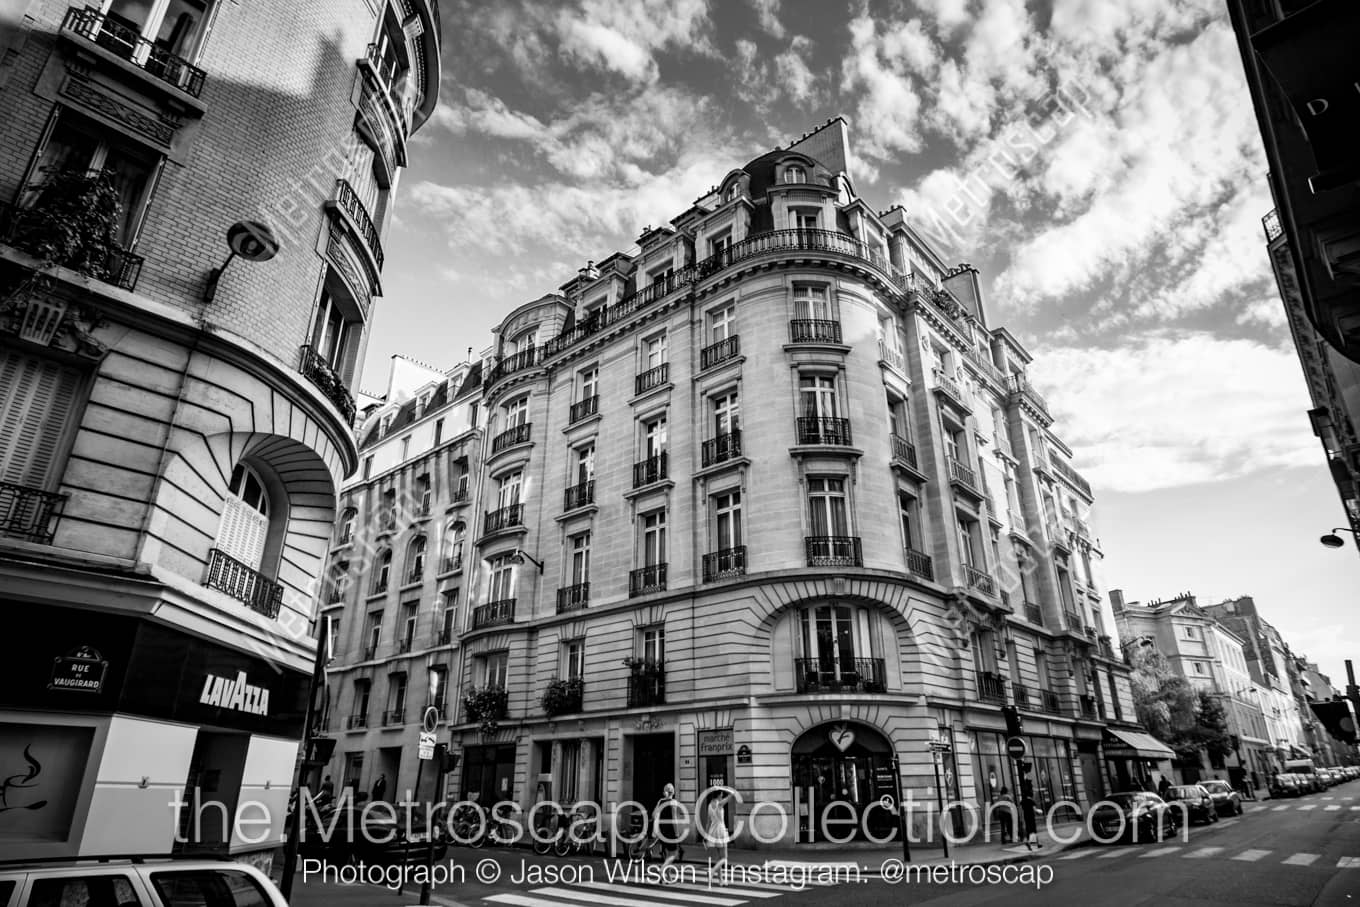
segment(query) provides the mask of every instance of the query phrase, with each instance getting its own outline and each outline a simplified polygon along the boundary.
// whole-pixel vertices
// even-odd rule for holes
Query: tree
[[[1198,691],[1184,678],[1178,675],[1160,653],[1146,650],[1134,656],[1131,682],[1136,714],[1140,723],[1153,735],[1172,748],[1181,761],[1199,762],[1199,752],[1203,750],[1220,759],[1232,752],[1226,712],[1216,697],[1204,691]]]

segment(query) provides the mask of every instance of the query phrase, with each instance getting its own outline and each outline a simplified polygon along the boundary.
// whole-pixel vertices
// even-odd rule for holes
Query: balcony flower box
[[[488,736],[493,735],[499,730],[499,721],[507,716],[508,694],[503,687],[470,688],[464,697],[464,708],[466,717],[469,722],[479,723],[482,733]]]
[[[584,684],[580,678],[571,678],[564,680],[554,677],[546,686],[540,700],[541,706],[545,715],[551,717],[582,711]]]

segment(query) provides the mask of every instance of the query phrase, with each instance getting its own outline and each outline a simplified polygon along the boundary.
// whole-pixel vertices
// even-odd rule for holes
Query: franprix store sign
[[[21,642],[0,660],[0,706],[91,712],[125,712],[187,723],[286,737],[300,737],[305,715],[308,675],[135,616],[69,608],[0,602],[0,607],[23,608],[27,616]]]

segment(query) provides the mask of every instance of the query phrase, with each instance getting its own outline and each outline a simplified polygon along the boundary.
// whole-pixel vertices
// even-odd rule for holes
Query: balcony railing
[[[599,395],[596,394],[572,404],[569,411],[569,422],[574,423],[591,416],[595,415],[598,411],[599,399]]]
[[[82,9],[72,8],[67,11],[62,28],[93,42],[162,81],[194,97],[200,97],[206,76],[205,72],[140,35],[135,29],[111,19],[92,7]]]
[[[1268,244],[1283,235],[1283,230],[1281,222],[1278,215],[1278,211],[1273,209],[1262,218],[1262,225]]]
[[[796,418],[797,443],[801,445],[826,445],[849,446],[852,442],[850,423],[848,418],[834,417],[805,416]]]
[[[633,464],[633,488],[639,488],[661,481],[667,478],[668,461],[666,452],[663,452]]]
[[[631,570],[629,577],[629,593],[631,597],[665,590],[667,586],[667,563],[660,563]]]
[[[365,728],[368,726],[368,719],[366,714],[350,715],[347,720],[347,728],[351,730]]]
[[[1029,691],[1027,687],[1021,684],[1014,684],[1012,688],[1014,703],[1017,707],[1027,709],[1031,708],[1031,704]]]
[[[362,199],[347,180],[339,178],[336,185],[336,201],[356,225],[360,234],[372,255],[379,270],[384,266],[384,255],[379,234]]]
[[[1057,693],[1051,690],[1045,689],[1039,689],[1039,709],[1050,714],[1062,714],[1061,700]]]
[[[955,378],[936,368],[933,372],[936,389],[943,392],[961,406],[967,407],[967,400],[960,384]]]
[[[1044,625],[1042,610],[1040,606],[1032,602],[1026,601],[1024,605],[1024,611],[1026,620],[1033,624],[1040,626]]]
[[[1051,458],[1051,464],[1053,471],[1074,485],[1087,497],[1092,497],[1092,491],[1088,481],[1081,476],[1078,472],[1060,458],[1055,456]],[[1080,521],[1076,521],[1081,528],[1086,525]]]
[[[515,445],[528,442],[531,436],[532,423],[524,423],[505,430],[496,435],[492,441],[492,454],[499,453]]]
[[[746,546],[742,545],[721,550],[703,555],[703,578],[705,582],[709,582],[725,578],[746,574]]]
[[[1082,617],[1075,612],[1068,610],[1064,610],[1064,618],[1066,626],[1074,633],[1081,633],[1085,625]]]
[[[640,374],[635,377],[635,394],[641,394],[666,384],[669,380],[669,363],[663,363]]]
[[[814,536],[805,538],[805,549],[808,567],[863,567],[861,539],[857,537],[839,536]]]
[[[729,432],[718,435],[712,439],[703,442],[702,449],[702,466],[707,467],[741,456],[742,452],[741,433],[739,429],[734,429]]]
[[[905,365],[904,355],[900,349],[890,346],[881,339],[878,342],[879,356],[881,361],[885,362],[899,369],[904,369]]]
[[[465,484],[453,492],[449,498],[449,506],[456,506],[466,504],[470,501],[470,493]]]
[[[588,581],[557,589],[557,613],[565,613],[582,609],[586,607],[588,602],[590,585]]]
[[[964,562],[961,566],[967,585],[971,588],[976,589],[980,592],[987,595],[996,595],[995,581],[991,575]]]
[[[628,681],[628,707],[646,707],[665,704],[665,680],[664,669],[659,665],[651,671],[630,674]]]
[[[485,513],[483,527],[484,533],[491,533],[522,526],[524,515],[524,504],[518,503],[502,507],[497,510]]]
[[[591,479],[569,487],[564,490],[564,499],[563,508],[565,512],[593,504],[595,499],[595,481]]]
[[[499,380],[517,372],[525,370],[537,365],[540,360],[540,351],[538,347],[531,346],[519,352],[502,358],[490,371],[485,386],[488,388]]]
[[[341,378],[322,355],[309,345],[305,345],[300,348],[299,372],[313,383],[336,408],[347,424],[352,424],[355,417],[355,406],[353,397]]]
[[[1093,696],[1089,695],[1078,695],[1078,713],[1079,717],[1091,720],[1095,720],[1097,716],[1096,702]]]
[[[54,536],[66,496],[32,487],[8,482],[0,482],[0,534],[19,538],[42,544],[50,544]]]
[[[204,585],[222,592],[240,601],[253,610],[269,618],[277,618],[281,605],[283,589],[281,585],[268,579],[262,574],[218,549],[212,548],[209,554],[209,561]]]
[[[383,725],[399,725],[405,723],[405,711],[403,707],[402,709],[393,709],[385,710],[382,715],[382,721]]]
[[[734,335],[721,340],[717,341],[702,349],[701,354],[701,370],[707,369],[734,358],[739,355],[739,337]]]
[[[952,457],[945,457],[950,481],[960,485],[976,496],[981,496],[977,474],[972,468]]]
[[[505,599],[488,603],[473,609],[472,620],[472,626],[474,630],[494,626],[513,623],[516,599]]]
[[[927,580],[934,580],[933,562],[931,557],[921,552],[911,548],[905,549],[907,567],[910,572]]]
[[[1034,388],[1023,374],[1015,373],[1007,377],[1007,388],[1011,401],[1015,402],[1024,399],[1043,414],[1051,418],[1047,402],[1043,395]]]
[[[842,343],[841,325],[839,321],[831,320],[805,319],[795,319],[790,322],[791,340],[795,343]]]
[[[798,693],[849,692],[880,693],[885,691],[885,660],[880,658],[827,659],[815,658],[798,658],[794,660]]]
[[[895,434],[890,434],[890,442],[893,459],[900,461],[913,469],[919,469],[915,447],[909,441]]]
[[[978,696],[983,701],[1004,703],[1006,699],[1006,680],[997,673],[985,671],[979,671],[976,676]]]

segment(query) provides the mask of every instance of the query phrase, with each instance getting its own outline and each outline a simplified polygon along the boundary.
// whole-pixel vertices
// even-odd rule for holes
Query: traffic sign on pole
[[[1010,737],[1007,742],[1007,750],[1009,755],[1014,759],[1022,759],[1026,756],[1028,751],[1026,742],[1023,738],[1015,737]]]
[[[422,719],[422,725],[425,732],[432,734],[438,730],[440,719],[440,710],[433,706],[425,708]]]
[[[419,760],[429,760],[434,758],[434,754],[436,742],[436,737],[435,733],[422,731],[419,736],[418,753]]]

